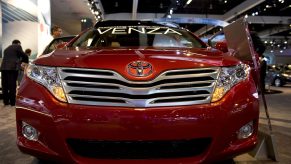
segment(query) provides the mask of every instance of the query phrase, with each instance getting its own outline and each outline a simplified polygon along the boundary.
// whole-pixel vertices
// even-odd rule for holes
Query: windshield
[[[143,47],[166,48],[204,48],[207,46],[201,41],[195,37],[189,32],[185,30],[168,27],[160,26],[110,26],[108,27],[99,27],[96,29],[92,29],[87,31],[74,42],[71,46],[78,47],[109,47],[113,48],[124,47]]]

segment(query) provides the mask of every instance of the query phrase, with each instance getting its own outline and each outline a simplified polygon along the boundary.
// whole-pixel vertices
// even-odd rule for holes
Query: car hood
[[[147,78],[153,78],[163,72],[167,70],[178,69],[187,69],[208,67],[227,66],[231,66],[236,65],[240,62],[236,58],[226,55],[219,51],[214,49],[145,49],[88,49],[70,48],[61,50],[57,50],[49,54],[43,55],[33,62],[36,63],[34,64],[47,66],[66,67],[88,68],[112,70],[124,75],[127,75],[127,68],[128,64],[134,61],[145,61],[150,63],[153,68],[153,72],[152,76]]]

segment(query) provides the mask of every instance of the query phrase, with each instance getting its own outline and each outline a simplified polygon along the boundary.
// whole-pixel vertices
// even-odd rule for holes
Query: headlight
[[[235,85],[240,82],[244,80],[249,76],[250,72],[250,68],[248,65],[244,64],[239,64],[239,65],[232,67],[222,67],[218,78],[217,81],[217,83],[214,91],[213,96],[211,101],[214,102],[219,100]]]
[[[57,70],[55,67],[48,67],[33,65],[31,64],[27,67],[26,72],[26,73],[28,77],[44,86],[59,100],[63,102],[67,102],[67,100],[61,83],[60,79],[58,75]]]
[[[283,72],[282,76],[286,77],[290,76],[288,74],[284,73]]]

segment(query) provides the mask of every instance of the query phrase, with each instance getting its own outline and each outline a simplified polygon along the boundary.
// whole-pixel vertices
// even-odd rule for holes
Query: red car
[[[21,151],[41,159],[47,159],[64,163],[122,163],[126,164],[137,163],[181,163],[179,164],[209,162],[227,159],[248,151],[255,147],[257,140],[259,109],[259,103],[257,89],[253,78],[250,73],[250,67],[237,59],[215,49],[209,47],[189,31],[178,27],[166,25],[162,23],[146,21],[103,21],[96,24],[94,28],[88,30],[78,36],[63,48],[41,56],[28,66],[25,76],[18,91],[16,112],[17,130],[17,145]]]

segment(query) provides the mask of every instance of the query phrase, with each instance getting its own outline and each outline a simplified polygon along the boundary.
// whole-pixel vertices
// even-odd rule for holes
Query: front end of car
[[[127,163],[143,160],[158,161],[171,159],[174,163],[178,161],[186,163],[192,161],[202,162],[215,160],[236,155],[246,151],[255,146],[257,140],[258,112],[258,96],[253,80],[249,75],[249,67],[244,64],[231,67],[220,67],[167,71],[158,76],[156,81],[137,83],[124,79],[116,72],[105,70],[66,68],[60,68],[34,65],[30,65],[27,70],[27,74],[18,93],[17,108],[17,123],[18,147],[24,152],[47,159],[53,159],[63,161],[78,161],[78,163],[93,163],[100,159],[100,163],[108,160],[113,162],[118,159],[130,160]],[[93,83],[99,80],[99,86]],[[126,83],[121,88],[121,81]],[[182,79],[186,76],[193,78]],[[171,81],[175,78],[175,84]]]
[[[57,161],[61,163],[152,163],[207,163],[227,159],[248,151],[255,147],[257,141],[259,110],[259,100],[256,86],[249,66],[232,57],[221,55],[221,52],[201,46],[197,48],[179,48],[175,47],[165,48],[105,48],[82,48],[78,46],[84,44],[76,39],[77,46],[55,52],[42,56],[29,65],[18,91],[16,112],[17,130],[17,145],[22,152],[27,153],[42,159]],[[85,33],[91,43],[99,39],[92,39],[91,34],[97,32],[101,35],[118,33],[120,46],[124,46],[122,42],[127,35],[132,34],[126,41],[135,44],[134,36],[139,36],[148,33],[147,38],[153,37],[154,31],[158,38],[162,35],[182,37],[183,31],[161,27],[152,26],[138,28],[134,26],[124,27],[119,26],[109,27]],[[156,45],[174,45],[174,39],[166,43],[161,39],[156,39]],[[182,40],[186,46],[194,46],[200,42]],[[99,40],[101,45],[105,44],[108,40]]]

